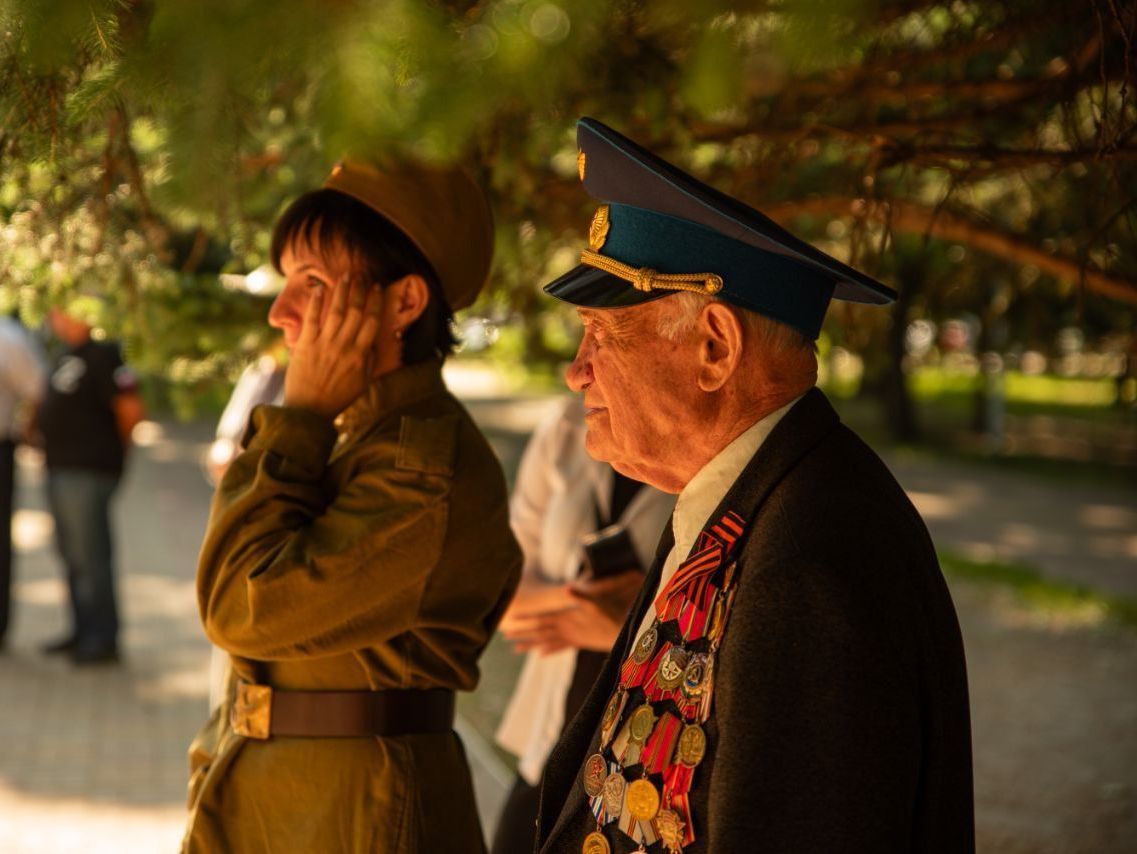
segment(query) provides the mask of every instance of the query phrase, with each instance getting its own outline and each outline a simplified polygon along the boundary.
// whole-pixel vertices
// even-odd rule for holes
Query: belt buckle
[[[272,686],[239,682],[230,715],[230,722],[233,730],[238,734],[246,737],[263,740],[269,738],[271,724]]]

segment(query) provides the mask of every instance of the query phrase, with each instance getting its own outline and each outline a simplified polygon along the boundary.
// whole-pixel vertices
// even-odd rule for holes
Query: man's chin
[[[585,450],[594,460],[611,463],[612,459],[611,450],[611,444],[608,437],[602,435],[600,431],[596,428],[589,426],[586,432],[585,443]]]

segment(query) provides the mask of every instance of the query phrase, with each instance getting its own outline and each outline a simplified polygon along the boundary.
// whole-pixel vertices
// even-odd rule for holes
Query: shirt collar
[[[760,419],[737,437],[699,470],[679,494],[672,520],[672,527],[675,543],[674,549],[683,557],[688,554],[709,518],[748,462],[752,459],[776,425],[800,398],[799,397]]]

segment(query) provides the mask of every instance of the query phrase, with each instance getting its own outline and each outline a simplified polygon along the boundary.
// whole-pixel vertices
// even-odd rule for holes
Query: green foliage
[[[1065,377],[1049,375],[1025,375],[1016,371],[1008,371],[1005,376],[1005,395],[1007,403],[1013,407],[1018,404],[1042,406],[1051,411],[1058,411],[1083,408],[1098,409],[1109,407],[1116,403],[1118,388],[1116,381],[1108,378]],[[909,382],[915,397],[926,400],[955,396],[963,399],[974,395],[978,378],[975,373],[955,372],[933,367],[923,367],[910,372]]]
[[[17,303],[32,321],[48,304],[95,297],[99,323],[127,340],[135,358],[163,382],[191,388],[226,374],[263,340],[262,309],[215,286],[218,271],[244,271],[264,262],[272,221],[289,198],[318,184],[338,157],[394,150],[470,165],[491,190],[499,224],[498,258],[490,288],[475,309],[516,330],[503,336],[498,358],[551,364],[571,353],[575,331],[571,313],[542,297],[537,286],[573,263],[592,204],[576,183],[573,121],[582,114],[606,120],[730,192],[773,213],[828,250],[905,289],[908,299],[894,328],[913,315],[942,318],[967,310],[988,319],[1013,318],[1012,339],[1024,346],[1043,346],[1063,324],[1077,323],[1095,334],[1132,329],[1137,291],[1133,133],[1132,9],[1066,0],[801,0],[691,3],[678,0],[503,0],[421,3],[408,0],[0,0],[0,216],[0,302]],[[870,375],[888,361],[881,343],[893,320],[887,312],[839,307],[826,328],[833,343],[868,354]],[[964,237],[936,238],[935,219],[949,215],[969,225]],[[1026,248],[1071,261],[1065,273],[1042,270]],[[892,217],[888,202],[919,205],[926,220]],[[1080,284],[1079,267],[1108,274],[1111,282]]]

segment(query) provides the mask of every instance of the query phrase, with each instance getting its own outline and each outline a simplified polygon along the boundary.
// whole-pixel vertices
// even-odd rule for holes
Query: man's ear
[[[698,321],[699,349],[698,383],[701,390],[708,393],[720,390],[734,373],[742,357],[743,343],[743,328],[740,318],[732,308],[722,302],[712,302],[703,308]]]
[[[395,299],[393,310],[393,319],[398,329],[406,329],[420,317],[430,302],[430,293],[429,288],[423,277],[417,274],[410,274],[392,283],[387,289],[390,297]]]

